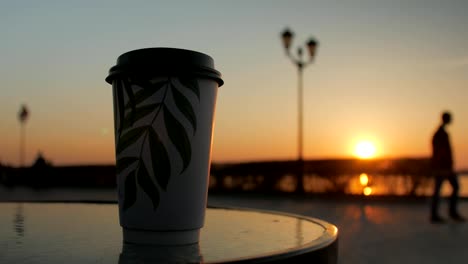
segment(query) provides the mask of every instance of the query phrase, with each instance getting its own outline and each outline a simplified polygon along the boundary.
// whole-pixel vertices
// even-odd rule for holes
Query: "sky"
[[[21,104],[27,104],[31,114],[25,125],[26,151],[25,163],[32,163],[39,151],[55,165],[84,164],[110,164],[115,162],[112,96],[111,86],[103,81],[119,55],[127,51],[149,47],[170,47],[194,50],[208,54],[214,58],[216,68],[222,73],[225,84],[218,90],[212,156],[214,162],[297,159],[297,68],[287,59],[279,34],[288,26],[295,34],[292,47],[292,54],[312,36],[320,42],[314,62],[304,69],[304,158],[353,158],[357,142],[367,140],[374,143],[377,157],[421,157],[431,155],[430,140],[440,121],[440,113],[445,110],[452,111],[454,122],[449,128],[457,168],[468,168],[468,34],[466,30],[468,1],[383,1],[120,1],[116,0],[90,1],[10,1],[0,0],[0,133],[0,163],[19,165],[20,124],[17,117]]]

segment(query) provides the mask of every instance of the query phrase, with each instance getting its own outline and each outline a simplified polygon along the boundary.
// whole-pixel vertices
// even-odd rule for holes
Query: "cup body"
[[[137,244],[180,245],[198,243],[199,231],[203,225],[206,207],[215,106],[218,87],[223,83],[214,77],[198,66],[193,66],[193,54],[200,57],[200,53],[183,50],[155,48],[135,51],[122,55],[127,57],[117,70],[113,67],[107,81],[112,83],[114,110],[117,179],[120,224],[123,228],[123,241]],[[163,66],[165,59],[170,66],[168,69]],[[144,57],[141,53],[149,54]],[[175,63],[170,59],[174,57]]]

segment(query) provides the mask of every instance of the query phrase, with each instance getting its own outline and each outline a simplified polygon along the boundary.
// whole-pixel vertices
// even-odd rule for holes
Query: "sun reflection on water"
[[[368,186],[366,186],[363,190],[363,194],[366,196],[370,196],[372,193],[372,188]]]

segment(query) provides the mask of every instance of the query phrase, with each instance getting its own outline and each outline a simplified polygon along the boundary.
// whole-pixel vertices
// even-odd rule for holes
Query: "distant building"
[[[37,168],[50,167],[52,166],[51,162],[50,162],[46,160],[41,152],[38,152],[38,153],[37,157],[35,161],[31,167],[33,168]]]

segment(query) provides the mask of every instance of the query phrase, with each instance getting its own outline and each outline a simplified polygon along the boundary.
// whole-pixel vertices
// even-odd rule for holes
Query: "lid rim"
[[[114,78],[119,75],[126,74],[150,75],[161,74],[190,74],[200,76],[204,76],[216,80],[219,86],[223,85],[221,73],[214,68],[214,60],[208,55],[200,52],[189,50],[175,48],[157,47],[146,48],[129,51],[124,53],[118,57],[116,65],[111,67],[109,71],[109,75],[104,80],[111,85]]]
[[[224,83],[221,73],[217,70],[206,68],[185,68],[183,69],[179,68],[178,70],[163,68],[147,68],[139,70],[135,69],[130,70],[123,67],[119,67],[113,66],[109,72],[109,75],[105,79],[106,83],[112,84],[112,81],[119,76],[127,75],[128,76],[149,76],[147,77],[156,76],[172,75],[179,76],[188,75],[204,77],[215,80],[218,84],[220,88]]]

